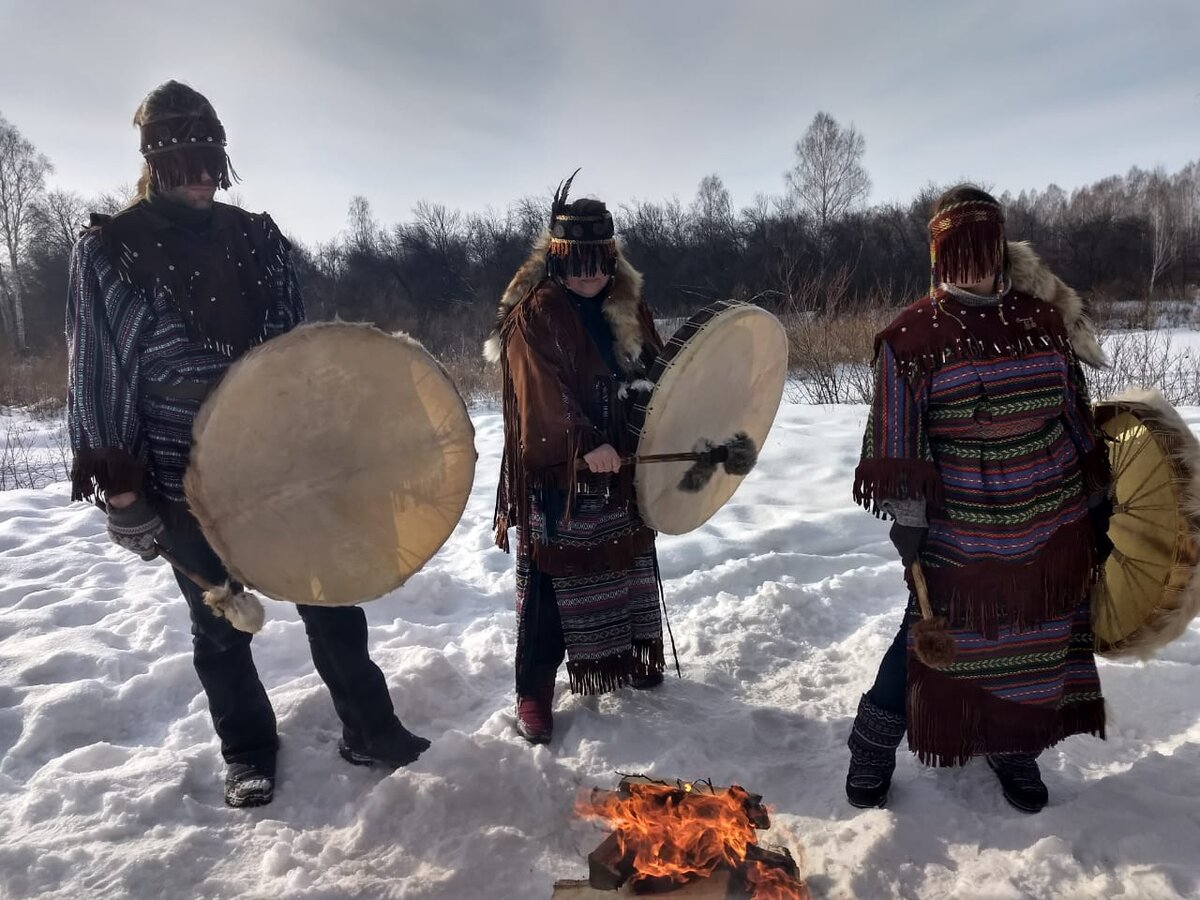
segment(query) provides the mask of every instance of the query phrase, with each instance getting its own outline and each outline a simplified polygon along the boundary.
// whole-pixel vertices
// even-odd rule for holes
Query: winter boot
[[[246,763],[230,763],[227,767],[224,783],[224,800],[226,805],[232,808],[247,808],[267,805],[272,801],[275,782],[275,775],[273,769]]]
[[[377,765],[394,769],[405,766],[415,761],[430,745],[430,741],[410,732],[397,720],[393,729],[371,738],[363,738],[344,730],[338,748],[340,754],[348,763],[365,766]]]
[[[1024,813],[1039,813],[1048,804],[1048,791],[1041,777],[1035,754],[987,755],[987,762],[998,778],[1005,798],[1010,805]]]
[[[664,680],[664,676],[663,672],[652,671],[633,675],[630,680],[630,686],[639,690],[646,690],[655,688],[661,685]]]
[[[535,683],[530,694],[518,697],[516,730],[524,739],[533,744],[546,744],[551,740],[553,729],[552,707],[557,667],[539,666],[535,674]]]
[[[851,759],[846,782],[846,794],[851,805],[860,808],[880,808],[886,805],[896,758],[896,750],[907,728],[904,715],[887,711],[875,705],[864,694],[861,699],[848,743]]]

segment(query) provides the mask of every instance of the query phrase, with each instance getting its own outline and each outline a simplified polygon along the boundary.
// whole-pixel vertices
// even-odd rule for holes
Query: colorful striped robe
[[[976,305],[940,291],[906,309],[877,339],[875,392],[855,483],[856,500],[885,517],[892,502],[924,501],[929,531],[920,556],[935,614],[948,617],[958,650],[954,664],[936,671],[923,665],[910,649],[908,661],[909,743],[923,761],[954,765],[981,753],[1036,752],[1075,732],[1104,733],[1104,711],[1093,657],[1088,594],[1095,568],[1094,540],[1088,513],[1088,498],[1106,489],[1109,477],[1106,454],[1097,436],[1082,370],[1074,355],[1059,311],[1041,299],[1014,291],[990,305]]]

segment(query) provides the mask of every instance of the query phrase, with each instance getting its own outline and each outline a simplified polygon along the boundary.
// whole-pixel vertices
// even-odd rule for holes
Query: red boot
[[[557,667],[539,666],[535,674],[536,682],[530,694],[518,697],[516,728],[519,734],[532,744],[545,744],[550,742],[553,730],[553,722],[552,707]]]

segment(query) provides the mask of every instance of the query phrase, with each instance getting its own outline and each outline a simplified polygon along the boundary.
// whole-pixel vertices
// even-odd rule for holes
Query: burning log
[[[622,886],[635,872],[634,863],[635,855],[632,849],[625,849],[618,833],[613,832],[593,851],[588,855],[589,883],[595,890],[612,891]]]
[[[752,898],[756,900],[809,900],[795,860],[786,849],[767,849],[754,843],[756,829],[770,824],[760,795],[753,795],[736,785],[719,789],[710,782],[662,782],[639,776],[624,776],[616,791],[595,789],[579,798],[577,809],[583,817],[604,821],[615,829],[588,857],[589,881],[557,883],[554,898],[618,897],[656,895],[675,897]]]
[[[756,863],[764,867],[781,870],[794,879],[799,879],[799,868],[795,860],[787,849],[782,847],[776,848],[763,847],[756,844],[749,844],[746,849],[744,860],[747,864]]]
[[[770,828],[769,814],[761,795],[745,792],[744,804],[747,817],[756,830],[765,830]],[[671,783],[656,781],[643,775],[623,775],[618,785],[618,793],[628,798],[640,785],[649,785],[670,786]],[[730,791],[732,787],[717,787],[708,781],[686,783],[677,781],[673,785],[681,790],[706,792],[714,794],[721,794]],[[745,790],[737,786],[737,790]],[[594,789],[594,794],[600,789]]]

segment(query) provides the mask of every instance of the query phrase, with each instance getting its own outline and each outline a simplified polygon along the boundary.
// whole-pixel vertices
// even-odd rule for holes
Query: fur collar
[[[623,255],[618,255],[616,275],[608,296],[603,302],[603,311],[614,333],[617,360],[623,370],[630,374],[638,372],[645,339],[639,313],[642,300],[642,275],[632,267]],[[491,363],[499,362],[501,353],[500,326],[512,310],[534,290],[546,277],[546,254],[551,235],[546,230],[535,243],[529,257],[513,277],[500,299],[496,325],[484,344],[483,355]]]
[[[1098,342],[1095,326],[1085,312],[1082,301],[1078,294],[1050,271],[1028,242],[1008,242],[1008,249],[1012,287],[1016,290],[1043,299],[1055,307],[1061,315],[1073,348],[1078,358],[1094,367],[1106,367],[1109,362]]]

